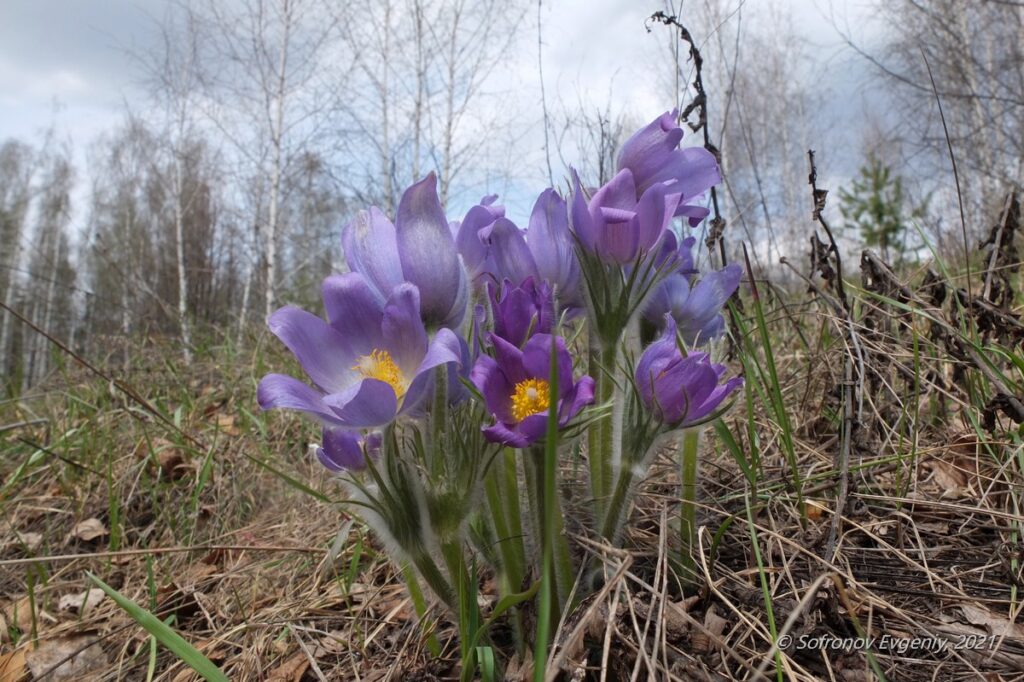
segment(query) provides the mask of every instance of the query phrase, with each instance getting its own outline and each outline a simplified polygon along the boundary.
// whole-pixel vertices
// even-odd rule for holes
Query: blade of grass
[[[214,664],[170,627],[150,612],[108,585],[92,573],[86,572],[87,576],[141,626],[169,650],[206,680],[213,682],[228,682],[229,678]]]

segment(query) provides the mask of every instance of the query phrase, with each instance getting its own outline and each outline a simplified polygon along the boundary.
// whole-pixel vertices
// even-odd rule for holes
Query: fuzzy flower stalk
[[[623,146],[618,159],[618,172],[606,185],[586,190],[574,172],[570,216],[586,295],[590,344],[590,372],[598,379],[597,402],[613,406],[611,414],[588,433],[590,481],[598,517],[604,516],[604,505],[613,491],[616,464],[621,460],[623,396],[615,374],[621,363],[620,342],[656,288],[680,266],[681,253],[670,225],[677,215],[699,223],[707,211],[695,204],[721,177],[715,157],[703,148],[679,148],[683,135],[674,111],[665,113],[631,136]]]
[[[695,434],[698,427],[716,418],[727,406],[726,400],[744,384],[741,377],[725,378],[727,367],[710,361],[708,353],[697,351],[686,352],[680,343],[677,326],[671,315],[665,315],[663,335],[643,351],[633,373],[631,399],[625,412],[628,434],[615,490],[604,518],[602,533],[609,541],[616,538],[623,524],[634,482],[644,475],[653,457],[665,444],[664,436],[682,431]],[[684,467],[692,467],[695,474],[695,462],[685,462]],[[687,494],[684,481],[683,499],[686,505]]]

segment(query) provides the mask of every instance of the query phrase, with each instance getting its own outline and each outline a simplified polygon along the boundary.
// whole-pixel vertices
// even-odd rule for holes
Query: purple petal
[[[520,229],[509,220],[504,218],[500,218],[494,223],[490,236],[490,253],[495,265],[496,271],[492,273],[498,281],[505,279],[518,283],[529,277],[537,276],[537,268],[532,254]]]
[[[559,422],[560,426],[564,426],[582,410],[586,406],[594,403],[594,393],[595,383],[592,377],[587,376],[583,376],[567,395],[563,396],[559,410]]]
[[[524,354],[515,346],[497,336],[493,334],[488,335],[495,352],[495,360],[509,382],[513,385],[517,384],[529,378],[536,378],[537,375],[530,375],[524,367]],[[546,373],[539,378],[547,377]]]
[[[338,423],[338,416],[323,402],[323,394],[300,381],[290,376],[279,374],[268,374],[261,379],[257,391],[257,400],[262,410],[279,409],[291,409],[305,412],[323,422],[328,423]]]
[[[685,203],[702,194],[722,180],[720,169],[713,155],[707,150],[702,147],[689,147],[677,150],[673,155],[671,163],[652,178],[650,182],[662,182],[674,180],[671,190],[683,194],[680,203]]]
[[[683,130],[676,124],[677,109],[663,114],[633,135],[623,144],[618,159],[618,168],[630,168],[634,174],[637,183],[645,188],[651,185],[651,181],[669,161],[672,152],[676,150],[683,136]]]
[[[487,410],[501,421],[512,423],[515,421],[511,407],[511,398],[514,388],[495,360],[488,355],[481,355],[474,366],[470,373],[470,379],[484,398]]]
[[[672,219],[672,214],[675,209],[675,203],[667,197],[667,192],[664,185],[655,185],[644,192],[637,205],[637,214],[635,223],[638,234],[638,244],[641,249],[648,252],[659,241]]]
[[[313,381],[326,392],[333,393],[342,390],[357,379],[352,367],[356,359],[351,352],[350,345],[339,332],[317,316],[292,306],[285,306],[272,314],[268,320],[268,327],[294,354],[303,368]]]
[[[396,415],[398,406],[395,391],[390,385],[382,381],[367,378],[345,390],[325,396],[324,401],[337,415],[339,422],[349,427],[364,428],[384,425],[392,421]]]
[[[572,359],[566,347],[564,339],[547,334],[537,334],[528,341],[522,350],[522,365],[528,377],[542,379],[546,381],[550,379],[552,343],[555,343],[559,391],[559,395],[563,396],[572,390]]]
[[[526,236],[539,276],[553,285],[557,296],[566,306],[583,304],[580,295],[580,272],[569,230],[567,208],[566,203],[555,190],[549,188],[539,196],[532,211]]]
[[[398,254],[395,226],[375,207],[371,207],[368,212],[360,211],[356,216],[344,229],[342,239],[345,257],[351,271],[363,274],[377,293],[379,299],[382,303],[389,292],[403,280],[402,269]]]
[[[382,346],[381,326],[383,314],[383,302],[376,291],[372,289],[364,276],[357,273],[349,273],[341,275],[332,275],[326,278],[322,285],[322,295],[327,315],[331,325],[344,340],[352,355],[365,355]]]
[[[385,308],[380,329],[384,340],[382,345],[390,354],[404,375],[413,376],[427,351],[428,342],[427,335],[420,316],[420,299],[418,290],[413,284],[403,283],[394,289]]]
[[[610,181],[595,192],[589,204],[592,212],[597,207],[602,207],[627,210],[634,210],[637,202],[637,190],[632,173],[628,168],[624,168],[615,175]]]
[[[324,427],[322,434],[322,445],[316,452],[318,459],[323,466],[333,473],[341,473],[347,471],[359,471],[366,467],[365,459],[361,445],[361,439],[358,432],[343,429]]]
[[[670,314],[665,314],[662,320],[664,327],[663,335],[644,350],[637,364],[634,375],[641,397],[645,405],[651,406],[654,398],[654,382],[669,366],[682,360],[682,356],[677,347],[675,338],[676,332],[675,322]]]
[[[672,424],[684,418],[692,419],[691,415],[694,409],[703,403],[716,387],[717,376],[710,363],[698,361],[694,358],[688,357],[681,362],[674,364],[663,373],[655,378],[654,386],[656,405],[655,409],[656,413],[660,410],[663,421]]]
[[[738,287],[743,271],[738,264],[733,263],[718,271],[707,273],[692,289],[681,306],[678,301],[673,300],[673,315],[676,319],[688,345],[712,339],[712,332],[722,330],[716,322],[722,308]]]
[[[531,444],[524,434],[510,429],[505,425],[499,422],[482,429],[485,438],[490,442],[501,444],[514,448],[523,448]]]
[[[639,249],[639,235],[636,225],[631,222],[619,222],[615,223],[606,223],[598,228],[597,252],[601,257],[622,265],[631,263],[636,259]]]
[[[526,443],[529,444],[539,441],[546,436],[548,420],[548,416],[547,409],[543,412],[527,416],[515,426],[515,430],[525,439]]]
[[[507,280],[503,283],[500,295],[494,283],[489,283],[487,287],[488,296],[490,300],[493,317],[494,334],[517,346],[521,346],[525,340],[536,313],[532,299],[522,288],[512,288]]]
[[[423,180],[408,188],[400,199],[395,227],[399,258],[404,279],[419,287],[421,299],[421,315],[429,327],[447,324],[456,315],[460,322],[464,312],[465,300],[461,311],[455,310],[461,289],[465,291],[465,278],[436,189],[436,177],[432,172]]]
[[[435,335],[414,374],[414,378],[407,391],[402,404],[401,412],[404,413],[416,406],[426,393],[428,388],[432,385],[433,369],[444,364],[453,363],[458,364],[462,362],[462,342],[450,329],[442,328]]]
[[[731,393],[743,386],[744,382],[743,377],[733,377],[723,384],[716,386],[714,390],[699,404],[693,408],[687,416],[687,421],[694,422],[702,419],[713,412]]]
[[[488,258],[489,249],[486,243],[486,236],[482,231],[491,226],[496,219],[504,215],[504,208],[500,206],[490,206],[497,195],[492,195],[482,199],[480,204],[471,208],[459,226],[456,238],[456,245],[458,252],[462,256],[471,278],[476,279],[487,269],[489,263]]]
[[[708,207],[690,203],[679,203],[675,211],[675,217],[686,217],[690,226],[693,227],[699,225],[711,212]]]
[[[574,184],[573,201],[571,210],[572,226],[573,230],[583,247],[590,251],[595,251],[597,239],[597,227],[589,208],[576,171],[572,171]]]

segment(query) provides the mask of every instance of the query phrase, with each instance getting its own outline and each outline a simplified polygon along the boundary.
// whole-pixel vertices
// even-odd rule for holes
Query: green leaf
[[[212,682],[229,682],[229,678],[213,663],[172,629],[153,614],[109,586],[92,573],[87,572],[87,576],[138,623],[157,640],[205,679]]]

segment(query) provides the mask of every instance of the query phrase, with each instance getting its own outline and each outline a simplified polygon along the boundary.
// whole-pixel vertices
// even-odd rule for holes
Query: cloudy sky
[[[0,4],[0,138],[11,136],[38,140],[43,131],[53,125],[61,136],[71,141],[81,162],[90,140],[122,119],[126,101],[138,106],[137,71],[129,54],[144,49],[153,38],[156,21],[164,14],[167,0],[3,0]],[[657,113],[668,108],[650,82],[650,61],[658,56],[664,32],[646,32],[643,20],[663,4],[661,0],[545,0],[543,5],[545,78],[549,99],[553,93],[568,94],[568,99],[592,96],[600,102],[610,91],[629,101],[633,110]],[[832,23],[848,26],[860,39],[871,40],[870,1],[861,0],[781,0],[799,32],[820,56],[822,85],[830,91],[828,115],[841,119],[859,116],[865,96],[863,64],[844,46]],[[513,77],[524,97],[538,87],[535,43],[532,38],[518,48],[502,77]],[[769,0],[735,0],[745,11]],[[530,11],[529,18],[532,26],[537,13]],[[841,177],[846,169],[836,169]]]

